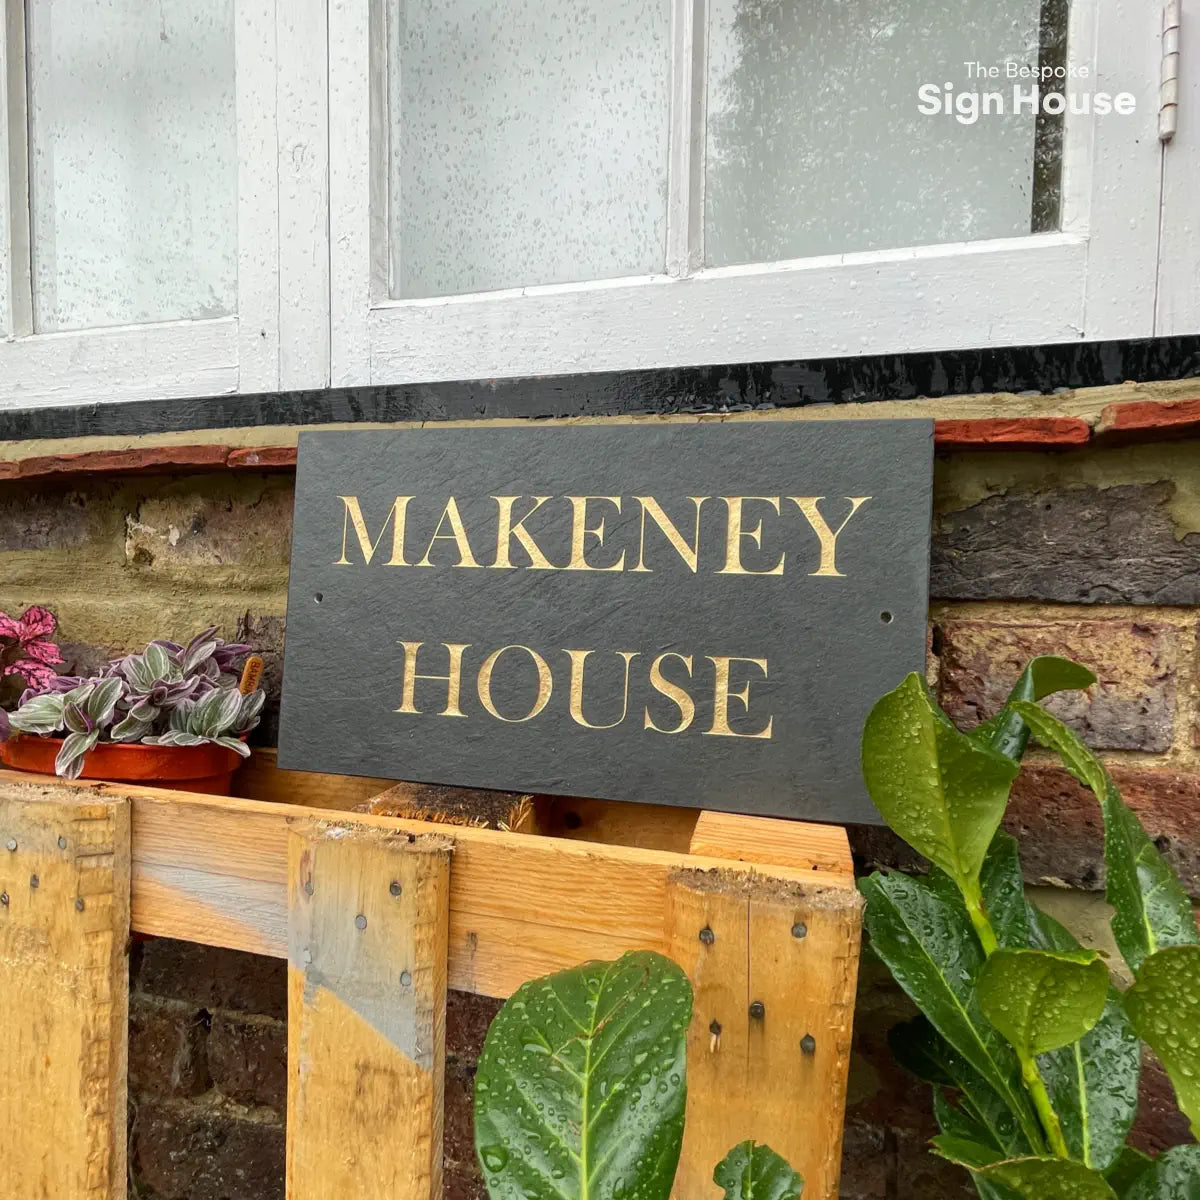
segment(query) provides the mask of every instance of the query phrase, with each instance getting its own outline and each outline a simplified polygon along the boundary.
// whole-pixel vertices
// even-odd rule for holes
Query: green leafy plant
[[[926,877],[879,872],[862,881],[871,946],[923,1014],[892,1031],[890,1042],[900,1064],[934,1087],[934,1110],[941,1132],[932,1142],[936,1153],[970,1170],[982,1200],[1183,1200],[1200,1196],[1200,1146],[1178,1147],[1154,1161],[1125,1144],[1136,1113],[1141,1039],[1154,1049],[1171,1077],[1181,1109],[1200,1133],[1200,939],[1188,896],[1101,764],[1075,734],[1037,703],[1057,691],[1091,686],[1095,676],[1075,662],[1045,656],[1029,663],[999,714],[970,732],[959,731],[939,707],[924,680],[914,673],[876,704],[863,728],[862,761],[867,790],[891,827],[932,864]],[[1026,899],[1015,840],[999,829],[1030,736],[1059,755],[1068,770],[1097,796],[1104,821],[1107,886],[1114,938],[1136,981],[1122,996],[1112,984],[1104,961]]]
[[[65,733],[55,764],[58,776],[78,778],[87,755],[100,741],[185,746],[216,743],[244,757],[251,753],[243,737],[258,724],[266,695],[261,688],[243,696],[239,688],[241,663],[252,649],[248,645],[226,642],[216,636],[216,627],[209,627],[185,646],[169,641],[152,641],[143,652],[111,661],[92,679],[48,674],[24,692],[20,705],[0,730],[0,742],[12,733],[47,736]]]
[[[714,1182],[724,1189],[724,1200],[798,1200],[803,1191],[803,1180],[782,1158],[767,1146],[745,1141],[735,1146],[718,1165],[714,1173]]]
[[[682,969],[660,954],[640,950],[613,962],[592,962],[526,983],[507,1001],[490,1026],[476,1074],[474,1115],[476,1149],[491,1200],[667,1200],[674,1181],[683,1138],[686,1095],[686,1033],[692,1017],[692,988]],[[799,1176],[770,1148],[745,1142],[735,1146],[716,1168],[713,1181],[725,1190],[726,1200],[797,1200],[804,1186]]]

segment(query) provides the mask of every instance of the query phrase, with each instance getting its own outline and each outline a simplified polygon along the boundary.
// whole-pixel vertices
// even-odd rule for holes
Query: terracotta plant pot
[[[81,778],[132,783],[207,794],[226,795],[230,793],[233,772],[242,760],[238,754],[224,747],[213,744],[183,747],[101,742],[85,757]],[[10,768],[51,776],[55,774],[55,759],[63,743],[62,738],[24,734],[0,744],[0,761]]]

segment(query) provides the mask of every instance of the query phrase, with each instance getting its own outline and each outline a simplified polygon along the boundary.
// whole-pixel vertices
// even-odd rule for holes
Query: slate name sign
[[[578,795],[850,822],[879,820],[861,784],[858,737],[873,700],[924,664],[933,426],[922,420],[509,428],[307,433],[300,440],[281,721],[280,764],[290,768],[519,791]]]

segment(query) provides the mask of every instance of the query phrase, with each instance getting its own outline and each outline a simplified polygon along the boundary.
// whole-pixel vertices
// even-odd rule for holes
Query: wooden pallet
[[[225,798],[119,785],[31,783],[29,775],[0,774],[0,1196],[107,1199],[126,1196],[125,1127],[129,934],[131,930],[287,958],[289,979],[288,1195],[291,1200],[440,1198],[446,988],[504,998],[530,977],[642,947],[667,953],[687,970],[695,987],[695,1015],[690,1034],[687,1132],[674,1196],[680,1200],[713,1198],[712,1167],[734,1142],[752,1137],[782,1152],[807,1179],[806,1200],[835,1200],[862,920],[846,838],[839,828],[672,808],[567,800],[537,802],[520,832],[351,812],[389,783],[279,771],[265,752],[239,775],[243,797]]]

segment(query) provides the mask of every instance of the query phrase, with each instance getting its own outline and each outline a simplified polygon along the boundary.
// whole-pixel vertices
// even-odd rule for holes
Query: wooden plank
[[[842,827],[728,813],[705,811],[699,814],[689,845],[689,852],[696,855],[733,859],[744,862],[853,875],[853,864],[846,832]]]
[[[738,883],[719,873],[677,872],[671,879],[668,904],[669,953],[690,972],[696,992],[696,1008],[689,1036],[689,1095],[687,1143],[676,1186],[678,1200],[718,1196],[710,1177],[714,1165],[735,1142],[748,1138],[769,1144],[805,1177],[807,1200],[836,1200],[861,934],[861,900],[849,875],[840,887],[786,883],[773,867],[770,878]],[[787,826],[775,831],[780,858],[787,859],[806,843],[806,825],[704,813],[692,846],[706,845],[734,856],[758,851],[766,844],[757,831],[758,824]],[[714,825],[727,825],[725,837],[713,839]],[[713,1043],[712,1021],[721,1026],[720,1038]]]
[[[665,805],[632,804],[626,802],[564,797],[539,796],[535,798],[538,831],[545,835],[569,839],[674,851],[686,853],[700,811],[693,808]]]
[[[332,1196],[352,1196],[367,1200],[429,1200],[442,1192],[442,1139],[450,840],[434,835],[421,836],[320,822],[293,825],[288,840],[289,958],[289,1025],[287,1141],[287,1193],[290,1200],[325,1200]]]
[[[627,950],[665,948],[664,917],[670,873],[683,867],[730,870],[729,861],[667,851],[606,845],[439,824],[456,848],[450,895],[450,987],[504,998],[527,979],[593,958],[615,958]],[[285,957],[287,941],[287,836],[290,823],[319,811],[241,799],[121,786],[133,805],[132,915],[135,931]],[[737,876],[755,874],[854,893],[853,879],[842,872],[751,866]],[[356,825],[415,834],[430,832],[428,823],[356,813]],[[106,785],[80,781],[68,786],[104,792]],[[0,780],[23,777],[0,771]]]
[[[0,1196],[81,1200],[121,1200],[126,1194],[126,1109],[130,844],[130,807],[125,800],[55,787],[16,785],[5,781],[0,790]]]
[[[713,1167],[736,1142],[749,1138],[771,1145],[806,1178],[806,1200],[836,1200],[861,926],[861,899],[850,889],[814,887],[759,878],[748,884],[721,874],[681,871],[673,875],[668,898],[669,954],[687,970],[695,988],[695,1007],[688,1045],[689,1086],[685,1143],[674,1194],[677,1200],[700,1200],[721,1194],[712,1181]]]
[[[747,898],[737,891],[705,888],[684,873],[669,889],[666,916],[668,940],[667,953],[688,973],[694,988],[693,1020],[688,1035],[688,1091],[684,1145],[672,1195],[674,1200],[696,1200],[721,1194],[711,1180],[715,1166],[738,1139],[756,1135],[743,1132],[754,1116],[747,1108],[750,1088],[747,1077],[750,997],[747,970],[749,955]]]
[[[381,778],[337,775],[285,770],[278,767],[276,749],[259,747],[235,772],[233,785],[236,794],[240,797],[326,809],[349,810],[365,804],[385,790],[393,786],[393,781]]]

